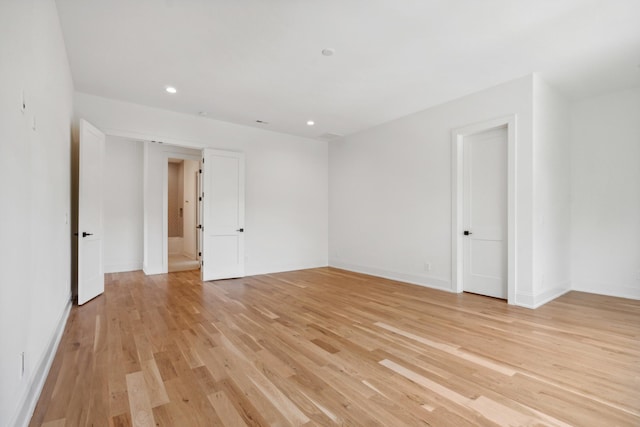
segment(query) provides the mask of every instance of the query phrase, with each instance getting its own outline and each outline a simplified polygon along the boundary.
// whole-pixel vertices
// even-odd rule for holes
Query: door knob
[[[465,230],[463,234],[467,236],[472,234],[472,232]]]
[[[93,235],[92,233],[83,232],[82,235],[82,237],[85,237]]]
[[[238,232],[244,232],[244,228],[240,228],[240,229],[235,230]]]

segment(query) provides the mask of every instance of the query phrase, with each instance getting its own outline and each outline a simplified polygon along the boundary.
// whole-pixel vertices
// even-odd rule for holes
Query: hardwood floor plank
[[[131,411],[131,417],[134,427],[150,427],[155,425],[155,421],[148,394],[143,372],[139,371],[134,373],[127,374],[126,377],[129,400]]]
[[[554,426],[640,426],[640,301],[571,292],[534,311],[509,305],[499,300],[468,294],[453,294],[331,268],[321,268],[202,283],[195,271],[145,277],[141,271],[106,275],[105,294],[72,311],[30,425],[47,427],[68,426],[287,426],[291,425],[466,426],[539,425]]]
[[[223,423],[224,425],[242,427],[247,425],[237,411],[226,395],[222,390],[217,392],[213,393],[208,396],[217,414]]]
[[[142,369],[149,399],[150,404],[152,408],[158,406],[169,403],[169,399],[161,376],[155,361],[153,359],[142,362]]]

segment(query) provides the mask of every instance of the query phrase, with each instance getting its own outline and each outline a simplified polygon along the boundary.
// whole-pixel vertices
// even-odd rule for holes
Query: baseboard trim
[[[269,265],[252,265],[246,266],[245,271],[245,275],[248,276],[276,273],[309,269],[324,267],[328,266],[327,259],[323,260],[319,260],[315,262],[300,264],[291,264]]]
[[[143,266],[143,271],[145,275],[150,275],[165,274],[165,272],[163,272],[161,268],[156,270],[148,268],[144,268]]]
[[[522,292],[516,294],[516,300],[515,305],[531,309],[536,309],[549,302],[572,290],[568,282],[560,286],[548,290],[536,295]]]
[[[624,286],[612,286],[611,284],[599,283],[578,282],[572,284],[572,290],[589,293],[622,298],[640,300],[640,286],[636,287]]]
[[[445,279],[428,276],[423,276],[384,270],[378,268],[346,263],[330,259],[329,266],[355,272],[407,283],[439,290],[450,292],[454,292],[451,287],[451,282]]]
[[[24,396],[20,402],[19,409],[13,421],[10,425],[17,427],[25,427],[29,424],[42,390],[52,364],[64,331],[72,305],[71,295],[69,295],[68,300],[58,321],[58,323],[50,342],[41,358]]]
[[[142,263],[138,262],[138,263],[114,264],[104,266],[104,273],[110,273],[127,272],[141,270],[143,269]]]

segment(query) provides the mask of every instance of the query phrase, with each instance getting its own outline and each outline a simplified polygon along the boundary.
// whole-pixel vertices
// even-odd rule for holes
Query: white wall
[[[532,144],[533,76],[528,76],[382,125],[330,143],[329,203],[330,245],[330,265],[444,289],[452,290],[451,249],[452,194],[451,185],[451,131],[456,128],[512,114],[517,114],[517,172],[518,246],[516,303],[520,294],[525,296],[533,294],[532,281],[533,238],[532,234],[533,164]],[[431,271],[425,271],[425,263],[431,264]]]
[[[103,260],[105,273],[138,270],[142,269],[143,249],[143,142],[108,136],[105,145],[104,181],[104,200],[103,207],[104,223]]]
[[[571,108],[572,150],[572,251],[573,289],[609,295],[636,298],[640,298],[640,87],[608,94],[574,104]]]
[[[178,163],[168,162],[167,166],[168,170],[167,181],[168,181],[167,190],[168,234],[169,237],[182,237],[183,221],[180,215],[180,209],[182,206],[183,201],[181,195],[182,176],[181,176],[184,172],[182,163]]]
[[[183,243],[182,254],[195,260],[197,256],[196,249],[197,244],[196,237],[196,211],[198,207],[198,201],[196,193],[197,189],[196,180],[198,175],[199,163],[194,161],[185,160],[184,165],[184,183],[183,204],[184,208],[183,221],[183,232],[184,238]]]
[[[70,253],[71,229],[68,221],[70,210],[70,151],[73,87],[55,4],[52,0],[23,0],[2,3],[0,7],[0,163],[0,274],[0,426],[23,425],[28,422],[61,332],[70,306]],[[26,92],[26,112],[20,112],[21,90]],[[21,378],[21,352],[25,353],[25,375]],[[36,129],[31,128],[35,116]]]
[[[109,134],[137,139],[157,140],[173,144],[243,151],[246,159],[246,275],[322,266],[327,265],[327,210],[328,188],[327,143],[218,121],[98,97],[76,92],[75,101],[76,116],[85,118]],[[145,199],[156,196],[145,190]],[[149,260],[153,257],[147,254]]]
[[[533,293],[520,300],[529,306],[538,306],[570,290],[571,284],[571,263],[570,259],[571,247],[571,206],[570,202],[571,182],[571,157],[570,152],[571,144],[569,104],[561,94],[534,74],[534,127],[533,131],[534,167],[534,220],[533,224],[534,246],[533,275]]]

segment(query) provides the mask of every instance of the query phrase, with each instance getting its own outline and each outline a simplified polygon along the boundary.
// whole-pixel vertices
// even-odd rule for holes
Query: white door
[[[464,291],[505,299],[508,295],[507,282],[507,127],[502,127],[464,137],[463,144],[463,225],[464,229],[463,262],[463,285]]]
[[[78,197],[78,304],[83,304],[104,292],[104,276],[102,258],[102,234],[103,230],[102,213],[103,187],[103,166],[105,135],[91,124],[81,119],[79,131],[79,162]]]
[[[202,194],[202,260],[201,275],[203,281],[240,277],[244,276],[244,153],[205,149],[203,153]]]

